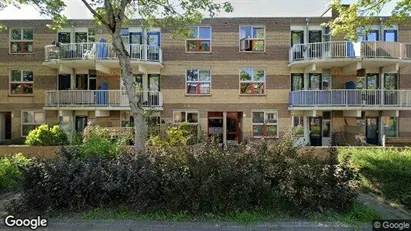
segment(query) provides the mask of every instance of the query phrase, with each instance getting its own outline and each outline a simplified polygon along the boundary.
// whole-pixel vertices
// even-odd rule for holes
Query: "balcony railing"
[[[352,58],[373,58],[396,59],[411,59],[411,44],[394,42],[373,41],[375,42],[367,41],[355,43],[347,41],[334,41],[330,42],[311,43],[303,44],[295,44],[290,50],[290,62],[299,61],[319,59],[329,59]]]
[[[289,93],[289,105],[292,107],[411,107],[411,90],[374,90],[342,89],[335,89],[331,90],[306,90],[294,91]]]
[[[45,94],[46,101],[45,104],[46,107],[102,107],[100,108],[109,107],[129,107],[129,102],[127,93],[123,90],[56,90],[54,91],[46,91]],[[140,93],[140,101],[143,107],[163,107],[163,97],[161,92],[155,91],[144,91]]]
[[[115,53],[113,48],[113,44],[109,43],[72,43],[68,44],[50,45],[45,46],[45,62],[56,61],[79,60],[113,60],[117,59],[117,55]],[[162,62],[162,53],[161,48],[157,46],[135,44],[131,44],[125,47],[128,52],[129,52],[131,60],[145,61],[154,62]]]

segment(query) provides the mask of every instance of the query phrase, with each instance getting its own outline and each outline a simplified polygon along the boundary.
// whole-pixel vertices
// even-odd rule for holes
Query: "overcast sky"
[[[327,8],[327,4],[332,0],[215,0],[219,2],[227,1],[231,2],[234,8],[234,12],[229,14],[222,13],[218,16],[223,17],[297,17],[320,16]],[[20,9],[17,9],[13,7],[9,7],[2,11],[0,11],[0,19],[44,19],[33,6],[25,6]],[[84,19],[91,18],[90,14],[87,9],[84,8],[81,0],[66,0],[67,4],[67,8],[65,14],[69,19]],[[381,15],[388,15],[394,4],[394,2],[384,9]],[[343,3],[347,3],[354,2],[354,0],[343,0]]]

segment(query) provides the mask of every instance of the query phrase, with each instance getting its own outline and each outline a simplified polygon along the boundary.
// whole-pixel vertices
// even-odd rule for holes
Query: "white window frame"
[[[194,27],[190,27],[190,29],[196,29],[197,31],[197,37],[195,38],[186,38],[185,45],[185,52],[188,53],[211,53],[212,51],[212,27],[210,26],[192,26]],[[190,41],[209,41],[210,45],[210,47],[209,51],[200,51],[202,50],[192,51],[188,50],[188,42]],[[200,28],[209,28],[210,30],[210,37],[208,38],[200,38],[200,31],[199,33]]]
[[[279,138],[279,111],[277,110],[256,109],[255,109],[251,111],[251,121],[252,137],[255,138]],[[267,126],[277,126],[277,135],[275,136],[264,136],[264,133],[263,136],[254,136],[254,126],[263,126],[264,131],[265,130]],[[256,113],[257,112],[263,112],[264,114],[264,122],[262,123],[255,123],[253,120],[254,113]],[[269,123],[268,120],[268,114],[272,114],[275,113],[276,115],[276,123]]]
[[[9,54],[33,54],[34,36],[34,29],[32,28],[26,28],[22,27],[24,28],[10,28],[9,31],[9,45],[8,43],[9,49]],[[30,52],[12,52],[12,46],[11,44],[15,42],[26,43],[31,43],[32,51]],[[33,38],[30,40],[24,39],[24,35],[23,31],[25,30],[31,30],[33,35]],[[20,30],[21,34],[21,38],[17,40],[12,38],[12,31],[15,30]]]
[[[243,67],[239,69],[239,93],[240,95],[251,96],[258,96],[258,95],[262,96],[266,95],[266,88],[267,72],[265,68],[259,68],[247,67]],[[257,94],[256,93],[252,94],[242,93],[241,90],[241,84],[244,83],[263,83],[264,85],[264,93],[260,94],[261,93]],[[242,81],[241,78],[241,73],[243,69],[252,69],[252,74],[251,78],[253,78],[249,81]],[[254,73],[257,71],[264,71],[264,81],[255,81],[254,78],[255,80]]]
[[[211,68],[195,68],[191,69],[186,69],[185,78],[185,94],[189,96],[204,95],[211,95],[212,79],[212,72]],[[187,92],[188,88],[188,84],[191,84],[207,84],[207,82],[210,86],[209,93],[205,93],[193,94]],[[198,77],[199,79],[200,77],[200,71],[209,71],[210,75],[210,80],[208,81],[199,81],[201,80],[193,81],[188,81],[188,71],[197,71]]]
[[[240,25],[239,28],[239,52],[258,53],[262,53],[266,52],[266,29],[265,25]],[[242,50],[241,48],[241,44],[242,40],[246,40],[250,41],[255,40],[263,40],[264,42],[264,49],[261,51],[256,51],[250,50],[252,51]],[[244,27],[250,27],[251,29],[251,31],[252,37],[248,38],[242,38],[241,35],[241,28]],[[263,28],[264,30],[264,38],[254,38],[253,33],[253,28]],[[251,44],[250,45],[251,47]]]
[[[174,111],[173,112],[173,123],[174,125],[178,125],[182,123],[186,122],[188,123],[186,124],[194,125],[198,125],[200,120],[200,115],[199,111],[187,110],[176,110]],[[197,114],[198,122],[194,123],[187,122],[188,114],[190,113],[194,113]],[[175,122],[175,115],[176,113],[180,113],[183,112],[185,113],[185,116],[184,121],[180,122]]]
[[[23,133],[23,127],[26,126],[38,126],[44,124],[46,121],[46,115],[45,111],[41,110],[38,110],[34,109],[32,110],[22,110],[21,113],[21,137],[26,137]],[[36,121],[30,122],[24,122],[24,113],[31,113],[29,112],[33,113],[33,120],[35,117],[34,113],[42,113],[43,115],[43,121],[41,122],[34,122]]]
[[[9,72],[9,95],[12,96],[32,96],[34,93],[34,77],[35,79],[34,72],[30,70],[29,70],[11,69]],[[32,93],[24,94],[25,93],[19,94],[14,94],[12,93],[12,89],[11,85],[14,84],[31,84],[32,86]],[[31,81],[23,81],[23,73],[26,72],[32,72],[33,74],[33,80]],[[20,73],[20,81],[12,81],[12,71],[19,71]]]

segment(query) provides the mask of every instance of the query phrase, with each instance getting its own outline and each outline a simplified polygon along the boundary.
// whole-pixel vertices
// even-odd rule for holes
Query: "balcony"
[[[109,68],[119,68],[118,58],[114,51],[113,44],[109,43],[73,43],[69,44],[49,45],[45,46],[45,62],[42,64],[61,70],[61,72],[68,72],[72,70],[64,71],[68,68],[86,68],[101,69],[98,71],[106,72],[110,72]],[[162,49],[158,46],[131,44],[125,48],[130,54],[132,67],[137,67],[137,70],[153,67],[162,67]],[[140,65],[144,65],[144,68],[138,68]],[[151,70],[156,72],[160,70]]]
[[[366,90],[352,89],[335,89],[331,90],[306,90],[294,91],[289,93],[289,110],[298,110],[313,109],[313,107],[324,109],[344,110],[357,109],[361,109],[380,110],[384,109],[391,110],[400,110],[411,109],[411,90]]]
[[[308,64],[315,63],[322,67],[343,66],[352,63],[361,62],[367,66],[371,67],[384,66],[397,63],[402,64],[407,63],[411,63],[411,44],[395,42],[367,41],[355,43],[347,41],[334,41],[330,42],[311,43],[303,44],[295,44],[290,50],[290,66],[297,67],[303,67]]]
[[[45,91],[45,109],[56,109],[81,110],[87,109],[92,110],[130,110],[129,102],[127,94],[125,90],[57,90],[53,91]],[[140,97],[143,108],[157,110],[162,110],[163,102],[163,97],[161,92],[153,91],[142,91]]]

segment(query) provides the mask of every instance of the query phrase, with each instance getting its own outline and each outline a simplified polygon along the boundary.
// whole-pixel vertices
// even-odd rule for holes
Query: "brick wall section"
[[[25,156],[30,157],[34,157],[47,159],[52,158],[58,156],[59,152],[60,152],[62,147],[60,146],[36,146],[16,145],[0,145],[0,157],[12,155],[17,153],[21,153]]]

